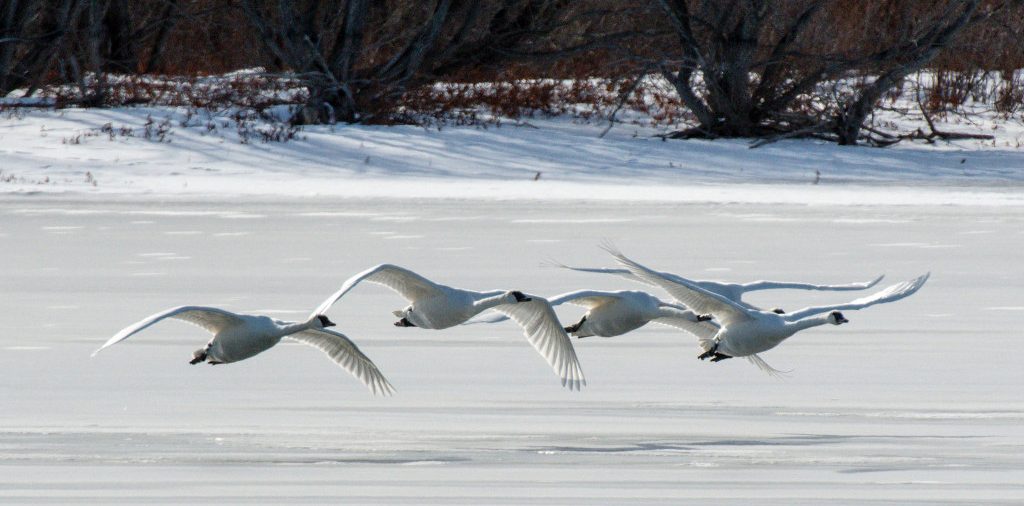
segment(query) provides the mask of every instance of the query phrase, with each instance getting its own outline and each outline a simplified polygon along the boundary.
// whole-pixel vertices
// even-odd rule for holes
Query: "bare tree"
[[[414,30],[404,30],[398,33],[380,33],[385,42],[402,45],[387,63],[368,66],[365,53],[367,30],[379,30],[386,17],[382,4],[364,0],[309,1],[267,0],[242,0],[241,5],[246,17],[279,70],[291,71],[302,80],[309,90],[309,100],[295,120],[301,123],[320,123],[338,120],[350,122],[364,120],[373,95],[380,95],[379,86],[385,83],[398,87],[408,80],[428,49],[432,46],[449,14],[453,0],[436,1],[430,14],[417,20]]]
[[[291,71],[302,80],[310,91],[309,101],[296,118],[296,122],[359,121],[383,120],[377,112],[388,109],[410,88],[432,82],[435,78],[481,67],[495,68],[526,56],[537,57],[542,52],[532,46],[544,36],[570,24],[562,15],[574,5],[568,0],[435,0],[431,2],[348,0],[318,1],[242,0],[241,5],[247,19],[258,35],[268,54],[273,56],[275,70]]]
[[[861,67],[876,75],[872,81],[864,85],[850,98],[841,104],[834,120],[834,130],[838,144],[853,145],[858,143],[866,119],[873,111],[882,95],[893,88],[908,75],[919,70],[936,57],[941,49],[949,45],[956,35],[966,27],[991,16],[999,6],[978,13],[979,0],[949,1],[933,16],[922,21],[915,21],[903,27],[906,34],[893,44],[864,58]]]
[[[28,88],[29,93],[43,82],[46,73],[60,53],[62,45],[72,28],[73,19],[77,14],[78,0],[47,1],[43,0],[7,0],[0,8],[0,96],[18,88]]]
[[[776,131],[778,125],[766,123],[780,111],[784,111],[795,98],[813,86],[825,67],[804,68],[790,65],[798,45],[826,1],[777,2],[766,0],[754,0],[725,2],[674,0],[655,0],[667,15],[675,36],[676,52],[657,56],[655,65],[676,90],[681,100],[696,116],[699,126],[692,130],[678,133],[676,137],[699,136],[757,136]]]
[[[925,66],[965,28],[986,19],[1009,2],[991,1],[981,10],[979,0],[935,0],[928,2],[900,2],[896,0],[851,3],[838,0],[737,0],[720,2],[700,0],[654,0],[665,13],[675,34],[675,52],[649,55],[697,119],[698,127],[671,135],[675,137],[708,136],[822,136],[844,144],[856,144],[862,136],[862,127],[882,96],[909,74]],[[852,93],[836,94],[833,102],[810,112],[803,105],[807,97],[816,95],[821,103],[831,100],[820,87],[859,75],[868,82],[857,87]],[[850,7],[863,8],[860,18]]]

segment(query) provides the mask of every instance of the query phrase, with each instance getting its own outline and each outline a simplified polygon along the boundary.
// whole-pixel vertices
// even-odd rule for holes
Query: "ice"
[[[1019,504],[1024,501],[1024,407],[1019,324],[1024,278],[1018,260],[1024,209],[1018,206],[783,205],[551,200],[524,205],[503,200],[284,198],[219,200],[12,195],[0,198],[4,237],[0,261],[0,502],[9,503],[597,504],[828,505]],[[616,339],[587,338],[574,342],[590,386],[577,393],[566,391],[512,323],[467,326],[441,331],[395,328],[391,312],[406,302],[379,285],[362,285],[329,311],[330,318],[372,358],[399,391],[391,398],[377,398],[312,348],[285,344],[244,362],[216,367],[187,365],[191,352],[209,339],[202,330],[181,322],[166,321],[90,359],[88,355],[117,330],[156,311],[182,304],[203,304],[294,319],[318,304],[350,275],[383,261],[403,265],[448,285],[480,289],[513,288],[547,296],[576,289],[647,289],[616,276],[570,272],[545,261],[612,267],[610,257],[596,246],[607,239],[645,265],[698,278],[742,281],[774,279],[840,284],[886,274],[883,286],[931,271],[933,276],[918,293],[902,301],[847,313],[850,325],[811,328],[763,355],[767,362],[792,372],[784,379],[771,378],[743,360],[701,363],[694,339],[654,324]],[[765,291],[748,296],[750,303],[789,308],[855,299],[863,293]],[[565,321],[578,319],[581,309],[558,307]],[[43,228],[74,227],[75,233],[57,234]]]

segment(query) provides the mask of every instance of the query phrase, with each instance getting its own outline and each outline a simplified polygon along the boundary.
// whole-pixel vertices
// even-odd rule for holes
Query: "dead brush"
[[[1002,76],[995,88],[995,99],[993,102],[994,109],[1008,118],[1010,116],[1014,114],[1024,106],[1024,74],[1010,70],[1002,72]]]
[[[566,116],[578,121],[609,120],[618,109],[624,109],[654,125],[675,123],[685,119],[686,114],[680,102],[671,93],[645,81],[639,85],[633,80],[589,79],[521,79],[503,82],[441,83],[421,87],[403,94],[398,111],[391,116],[401,122],[436,126],[453,125],[499,125],[503,119],[519,120],[525,118]]]

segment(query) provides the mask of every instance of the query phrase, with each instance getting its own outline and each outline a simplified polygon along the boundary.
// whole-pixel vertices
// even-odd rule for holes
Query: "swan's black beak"
[[[336,326],[336,324],[330,320],[324,315],[318,315],[318,318],[324,328]]]
[[[836,321],[837,326],[839,324],[848,323],[849,321],[850,320],[846,319],[842,313],[838,311],[834,311],[832,315]]]
[[[515,298],[517,303],[518,302],[525,302],[533,300],[529,297],[525,296],[522,292],[518,291],[513,291],[512,294]]]
[[[699,316],[698,314],[696,321],[699,322],[708,321],[713,319],[713,315],[709,314],[700,314]]]

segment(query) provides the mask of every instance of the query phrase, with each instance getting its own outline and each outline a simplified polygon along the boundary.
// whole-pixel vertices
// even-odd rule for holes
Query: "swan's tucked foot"
[[[194,352],[192,360],[190,360],[189,364],[194,365],[206,361],[207,357],[207,349],[205,348]]]
[[[712,348],[699,355],[698,354],[698,359],[703,360],[717,355],[718,342],[716,342]]]
[[[511,291],[512,295],[516,298],[516,302],[525,302],[533,300],[529,297],[525,296],[522,292],[518,291]]]
[[[400,327],[414,327],[416,326],[407,319],[408,318],[403,317],[398,321],[394,323],[395,326]]]
[[[709,321],[713,319],[713,315],[709,314],[701,314],[697,316],[697,322]]]
[[[564,328],[565,332],[572,334],[580,330],[587,318],[584,316],[578,323],[568,326]],[[576,336],[579,337],[581,336]]]
[[[713,356],[710,361],[712,362],[716,362],[732,358],[734,357],[727,355],[718,353],[714,353]]]

